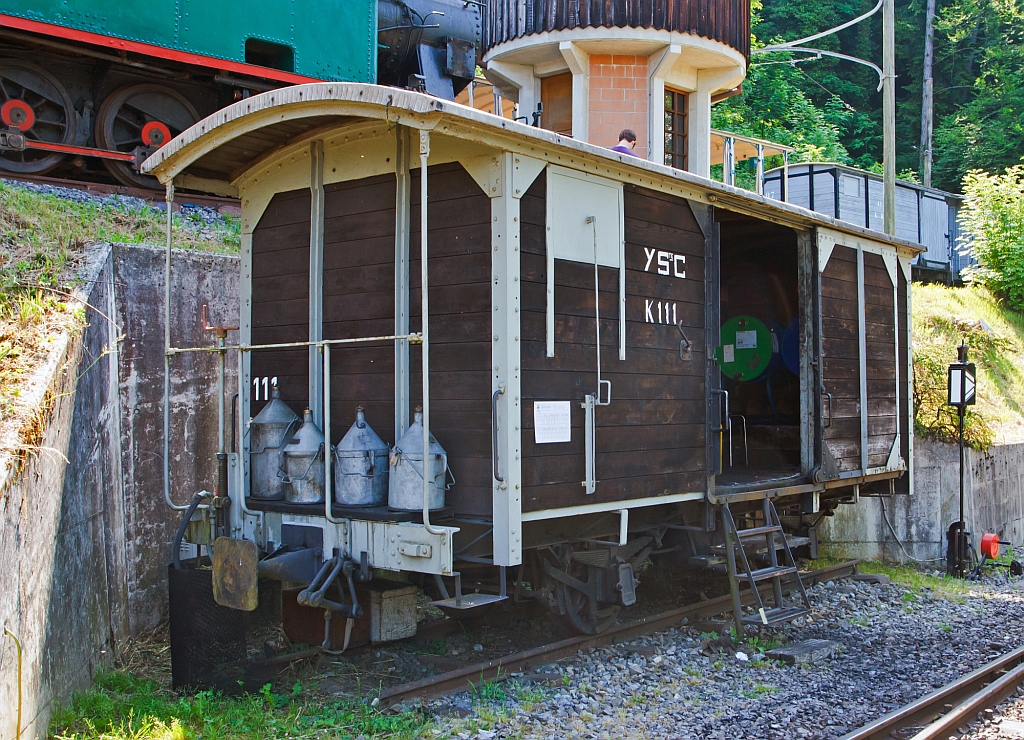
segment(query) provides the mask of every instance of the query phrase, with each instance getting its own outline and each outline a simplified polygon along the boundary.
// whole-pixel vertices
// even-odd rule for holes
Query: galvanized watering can
[[[280,391],[276,385],[272,389],[271,400],[250,423],[250,445],[251,497],[264,500],[282,500],[286,498],[287,486],[279,472],[281,460],[279,455],[300,426],[300,419],[280,397]]]
[[[423,506],[423,482],[424,478],[422,413],[418,408],[414,415],[414,421],[400,441],[396,444],[390,459],[390,474],[388,504],[389,508],[399,510],[420,510]],[[445,492],[448,488],[446,479],[449,474],[446,452],[431,433],[429,440],[429,452],[426,467],[426,477],[430,483],[427,496],[428,509],[443,509],[445,502]]]
[[[324,456],[325,448],[325,438],[313,421],[311,411],[306,408],[302,425],[291,440],[280,453],[279,473],[285,486],[286,500],[292,503],[308,504],[324,502],[325,482]]]
[[[366,422],[362,406],[357,408],[355,421],[335,449],[334,496],[336,503],[347,506],[379,506],[384,504],[388,489],[389,469],[389,448]]]

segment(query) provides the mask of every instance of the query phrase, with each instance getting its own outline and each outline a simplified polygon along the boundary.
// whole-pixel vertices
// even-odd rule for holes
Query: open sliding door
[[[819,480],[857,477],[902,468],[899,430],[901,383],[906,370],[900,364],[898,265],[896,254],[870,243],[838,243],[833,236],[819,232],[817,236],[819,299],[819,328],[818,397],[821,404],[819,458],[815,477]]]

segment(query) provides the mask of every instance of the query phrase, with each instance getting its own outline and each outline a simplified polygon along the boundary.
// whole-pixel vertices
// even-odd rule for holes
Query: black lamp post
[[[967,536],[965,529],[965,487],[964,483],[965,469],[964,423],[966,407],[975,404],[976,394],[976,366],[968,361],[966,344],[962,343],[958,348],[958,361],[949,365],[948,373],[948,404],[957,408],[958,418],[960,468],[959,513],[954,544],[956,563],[952,574],[963,579],[967,574],[967,560],[966,556]]]

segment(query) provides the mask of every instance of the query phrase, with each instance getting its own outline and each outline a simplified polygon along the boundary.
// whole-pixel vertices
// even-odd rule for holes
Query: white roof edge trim
[[[445,116],[457,125],[448,135],[458,135],[458,124],[492,129],[495,133],[513,134],[529,143],[543,144],[554,149],[611,163],[655,177],[685,183],[706,192],[710,203],[737,210],[741,200],[743,211],[766,210],[810,226],[821,226],[892,244],[917,252],[923,251],[919,244],[834,219],[803,208],[680,170],[533,127],[422,93],[363,83],[322,82],[280,88],[241,100],[209,116],[178,135],[144,162],[141,171],[154,175],[163,183],[169,182],[193,163],[219,146],[247,133],[276,123],[316,116],[356,116],[419,128],[434,129]]]

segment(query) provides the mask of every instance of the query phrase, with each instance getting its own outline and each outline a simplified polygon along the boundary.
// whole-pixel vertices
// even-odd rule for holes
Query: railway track
[[[954,734],[960,734],[958,729],[975,720],[978,712],[998,704],[1015,692],[1024,680],[1024,646],[1005,654],[927,695],[876,720],[842,737],[841,740],[879,740],[893,738],[900,740],[944,740]]]
[[[578,651],[626,641],[678,625],[684,618],[689,622],[712,617],[732,610],[731,596],[727,595],[619,624],[597,635],[581,635],[483,662],[478,663],[388,689],[380,696],[379,705],[383,708],[416,699],[430,699],[467,690],[486,682],[507,678],[510,674],[521,672],[573,655]],[[858,561],[851,561],[809,572],[801,576],[807,586],[855,574]],[[741,594],[742,603],[747,606],[755,601],[752,591],[744,590]],[[772,587],[766,584],[765,591]]]

